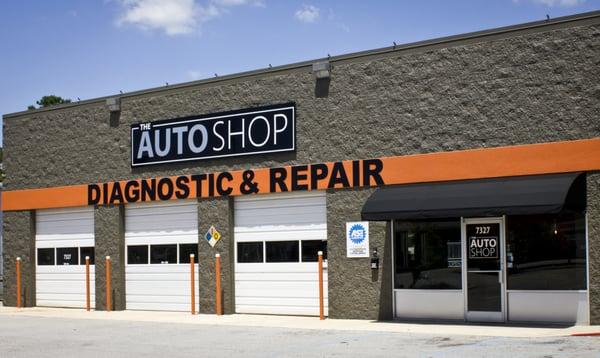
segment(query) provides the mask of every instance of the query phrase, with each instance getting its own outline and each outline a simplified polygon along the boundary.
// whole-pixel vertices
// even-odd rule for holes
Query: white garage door
[[[138,310],[190,311],[191,307],[189,255],[194,253],[197,261],[198,229],[197,204],[196,200],[178,200],[166,202],[132,204],[126,205],[125,216],[126,268],[126,309]],[[198,301],[199,285],[196,283],[196,304]],[[198,265],[195,265],[195,277],[198,278]]]
[[[85,270],[85,257],[90,256],[91,263],[90,268],[91,305],[94,306],[95,299],[94,250],[94,207],[81,207],[77,208],[36,210],[36,301],[38,306],[69,307],[85,307],[86,301]]]
[[[236,253],[235,270],[235,299],[236,313],[290,314],[297,315],[319,315],[317,251],[322,250],[326,253],[327,234],[326,213],[326,197],[324,192],[312,192],[310,193],[288,193],[239,197],[235,199],[234,222],[235,249]],[[327,273],[324,269],[324,295],[325,311],[327,315]]]

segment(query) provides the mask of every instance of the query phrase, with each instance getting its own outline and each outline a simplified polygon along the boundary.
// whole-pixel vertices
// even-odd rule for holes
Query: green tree
[[[48,96],[43,96],[40,100],[36,101],[37,105],[39,106],[38,108],[42,108],[50,106],[55,105],[66,103],[70,103],[72,101],[69,99],[63,99],[62,97],[53,95],[46,95]],[[29,107],[28,105],[28,110],[36,109],[35,105],[30,105]]]

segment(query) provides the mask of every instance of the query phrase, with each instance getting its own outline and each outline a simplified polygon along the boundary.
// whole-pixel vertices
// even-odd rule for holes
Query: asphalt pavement
[[[349,330],[323,330],[282,327],[271,327],[153,322],[105,319],[81,319],[8,314],[0,316],[0,358],[57,357],[109,357],[113,358],[160,357],[321,357],[543,357],[600,357],[600,337],[575,337],[569,336],[537,337],[504,337]]]

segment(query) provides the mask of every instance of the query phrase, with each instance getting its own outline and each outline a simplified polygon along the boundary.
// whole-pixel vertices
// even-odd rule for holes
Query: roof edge
[[[126,98],[175,90],[256,76],[270,75],[304,68],[308,70],[313,63],[328,60],[333,64],[343,62],[351,62],[367,57],[375,57],[392,53],[400,53],[417,49],[421,50],[431,47],[447,45],[454,43],[458,44],[465,41],[504,38],[517,35],[523,32],[539,32],[548,31],[559,28],[600,23],[600,10],[543,20],[524,23],[449,36],[386,47],[309,60],[283,65],[260,69],[240,72],[227,75],[170,85],[110,95],[32,110],[27,110],[4,114],[3,119],[12,118],[84,105],[101,103],[110,98],[115,97]]]

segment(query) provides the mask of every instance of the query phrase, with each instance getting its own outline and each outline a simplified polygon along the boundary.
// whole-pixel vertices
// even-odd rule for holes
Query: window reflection
[[[561,215],[545,215],[511,216],[507,217],[507,249],[508,289],[519,290],[586,290],[586,260],[585,219],[584,214],[563,214]]]
[[[395,288],[400,289],[461,289],[462,285],[461,270],[462,259],[461,246],[461,229],[459,219],[447,221],[397,222],[395,226],[395,240],[394,244],[395,252]]]

